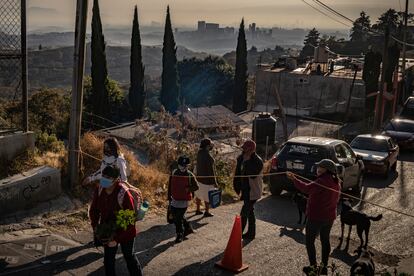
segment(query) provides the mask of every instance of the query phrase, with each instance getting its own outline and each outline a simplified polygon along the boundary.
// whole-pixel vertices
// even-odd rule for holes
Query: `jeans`
[[[241,210],[241,215],[242,227],[242,231],[243,233],[248,221],[248,233],[254,236],[256,233],[256,220],[254,212],[254,205],[257,201],[255,200],[244,199],[244,204]]]
[[[141,266],[137,258],[133,252],[134,244],[134,239],[125,243],[121,243],[121,250],[125,259],[130,276],[141,276],[143,275]],[[113,247],[108,247],[106,244],[104,247],[104,258],[105,276],[112,276],[116,275],[115,270],[115,257],[117,252],[118,246]]]
[[[172,206],[171,207],[171,211],[173,215],[174,219],[174,223],[176,227],[176,231],[177,235],[182,234],[184,234],[185,230],[191,228],[189,223],[184,216],[187,210],[187,208],[176,208]]]
[[[308,220],[306,227],[306,247],[310,264],[311,265],[317,265],[316,256],[315,241],[317,236],[320,235],[321,244],[322,250],[322,264],[327,267],[330,253],[330,233],[333,223],[332,221],[326,222],[322,222],[312,221]]]

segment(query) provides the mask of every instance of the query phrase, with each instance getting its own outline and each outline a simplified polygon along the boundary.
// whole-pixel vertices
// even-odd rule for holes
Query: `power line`
[[[348,27],[350,27],[350,26],[340,21],[324,12],[317,8],[312,5],[304,0],[300,0],[310,7],[315,10],[322,14],[339,23]]]
[[[351,23],[355,22],[354,21],[346,16],[340,13],[329,6],[318,0],[313,0],[315,3],[320,4],[318,5],[324,8],[334,14],[341,17],[346,20],[350,22]]]

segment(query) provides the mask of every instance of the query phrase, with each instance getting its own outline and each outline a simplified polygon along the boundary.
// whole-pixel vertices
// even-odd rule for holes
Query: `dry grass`
[[[168,176],[152,166],[144,166],[138,162],[133,153],[122,146],[122,152],[129,165],[131,174],[128,179],[129,183],[141,189],[142,192],[145,199],[149,201],[152,209],[157,211],[160,207],[165,208],[167,200],[166,199]],[[82,172],[83,176],[88,176],[97,170],[100,166],[100,160],[103,156],[103,143],[104,139],[98,137],[90,133],[86,133],[81,140],[81,147],[84,152],[88,154],[88,155],[83,155],[82,162]],[[94,156],[95,158],[88,156],[89,155]]]

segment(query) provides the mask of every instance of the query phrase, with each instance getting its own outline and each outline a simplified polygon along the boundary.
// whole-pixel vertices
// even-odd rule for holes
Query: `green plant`
[[[129,226],[134,224],[135,222],[135,212],[132,210],[121,210],[117,212],[116,219],[116,226],[121,229],[125,231],[128,227]]]
[[[39,132],[41,133],[37,133],[36,140],[36,148],[42,153],[48,152],[52,152],[56,153],[61,151],[64,150],[64,143],[61,141],[59,141],[55,134],[49,134],[45,132]]]

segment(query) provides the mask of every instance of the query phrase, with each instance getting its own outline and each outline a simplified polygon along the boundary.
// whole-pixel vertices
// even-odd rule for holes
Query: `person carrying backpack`
[[[189,171],[188,167],[190,163],[190,159],[185,156],[180,156],[177,161],[178,165],[178,169],[174,170],[172,174],[169,179],[168,192],[168,198],[174,222],[176,228],[176,232],[177,236],[175,242],[178,243],[182,242],[188,234],[195,233],[191,226],[189,222],[186,220],[185,216],[188,206],[188,202],[192,200],[193,194],[199,188],[194,174]]]
[[[120,179],[123,181],[127,181],[128,173],[128,166],[123,154],[122,155],[120,144],[116,138],[110,137],[105,140],[103,146],[104,157],[102,159],[100,168],[94,173],[88,177],[85,178],[82,185],[86,185],[90,183],[101,179],[103,169],[109,166],[118,168],[120,172]]]
[[[96,245],[102,243],[104,247],[104,259],[105,275],[110,276],[115,275],[115,258],[119,244],[120,245],[130,275],[142,275],[142,271],[141,266],[137,258],[133,253],[134,247],[134,240],[136,235],[135,216],[131,219],[132,221],[123,228],[118,227],[118,216],[120,211],[124,212],[127,210],[134,214],[134,200],[127,187],[120,178],[120,173],[119,168],[108,166],[103,169],[98,188],[96,187],[91,205],[89,211],[89,216],[94,233],[94,237]]]

